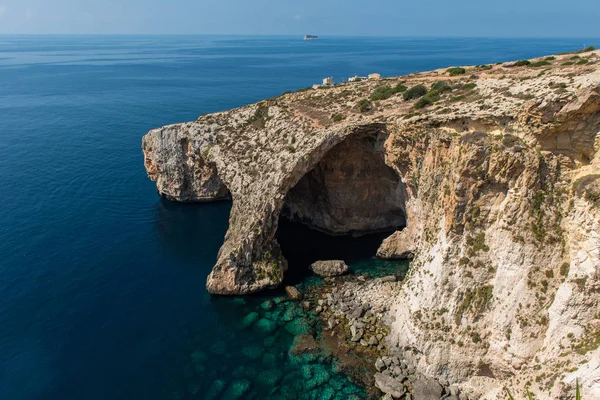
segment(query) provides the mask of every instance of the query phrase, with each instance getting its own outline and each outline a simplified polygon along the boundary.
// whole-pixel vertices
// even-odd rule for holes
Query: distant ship
[[[310,35],[305,35],[304,38],[304,40],[319,40],[318,36]]]

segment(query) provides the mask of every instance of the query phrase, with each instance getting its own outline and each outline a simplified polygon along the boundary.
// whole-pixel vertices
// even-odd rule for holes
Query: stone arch
[[[341,126],[322,134],[320,140],[310,143],[310,148],[299,148],[286,160],[287,168],[277,179],[257,179],[250,185],[242,186],[230,185],[233,203],[229,228],[219,254],[217,263],[207,279],[207,289],[214,294],[246,294],[279,286],[289,265],[276,239],[280,215],[302,222],[315,229],[334,235],[352,234],[357,235],[401,229],[406,225],[406,209],[407,187],[395,170],[386,164],[385,143],[389,135],[386,124],[370,123],[357,126]],[[225,183],[230,181],[228,165],[224,163],[216,165]]]

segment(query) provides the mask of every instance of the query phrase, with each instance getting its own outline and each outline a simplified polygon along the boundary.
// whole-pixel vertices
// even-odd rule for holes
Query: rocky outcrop
[[[176,201],[200,201],[229,198],[233,201],[229,227],[216,264],[207,281],[208,291],[219,294],[246,294],[280,285],[288,265],[275,238],[280,214],[331,234],[359,234],[390,229],[399,230],[385,241],[377,254],[388,259],[414,257],[411,269],[386,318],[391,330],[387,345],[422,374],[459,384],[461,392],[490,399],[503,396],[502,385],[507,384],[517,392],[527,387],[541,398],[562,398],[572,390],[575,378],[580,378],[586,399],[600,399],[600,383],[593,377],[598,365],[600,282],[600,135],[600,71],[597,52],[580,55],[588,61],[574,64],[564,55],[528,67],[468,67],[466,74],[451,77],[444,69],[381,81],[349,83],[330,88],[289,94],[233,110],[204,116],[193,122],[153,130],[142,139],[146,168],[163,196]],[[420,84],[432,89],[424,102],[406,101],[397,91]],[[384,84],[379,100],[357,106]]]

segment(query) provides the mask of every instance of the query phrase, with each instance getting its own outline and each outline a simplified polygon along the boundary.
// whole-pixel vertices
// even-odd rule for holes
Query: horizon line
[[[334,38],[344,37],[347,38],[392,38],[415,39],[596,39],[600,40],[600,36],[595,37],[593,36],[511,36],[507,35],[503,36],[450,35],[370,35],[326,34],[324,35],[317,35],[320,39],[329,37]],[[239,37],[243,36],[250,37],[302,37],[306,34],[264,34],[242,33],[16,33],[0,32],[0,36],[225,36],[235,36]]]

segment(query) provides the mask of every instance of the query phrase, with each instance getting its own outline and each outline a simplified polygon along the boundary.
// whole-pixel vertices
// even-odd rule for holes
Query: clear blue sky
[[[98,0],[0,0],[0,33],[81,33],[116,34],[123,33],[146,34],[302,34],[363,36],[372,35],[399,36],[496,36],[529,37],[599,37],[600,0],[342,0]]]

